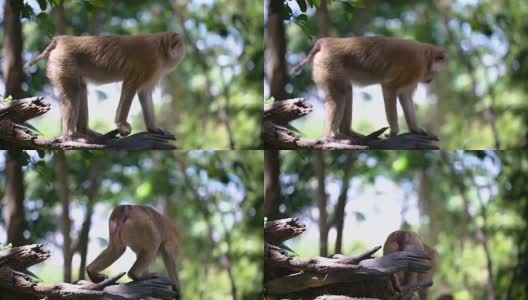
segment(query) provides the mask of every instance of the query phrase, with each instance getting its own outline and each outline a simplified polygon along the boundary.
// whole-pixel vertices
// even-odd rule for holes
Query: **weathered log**
[[[285,125],[292,121],[302,117],[310,113],[313,109],[312,105],[304,101],[304,98],[296,98],[287,100],[279,101],[264,106],[264,118],[278,125]]]
[[[264,268],[265,277],[264,284],[265,296],[276,296],[294,298],[301,298],[307,300],[320,299],[339,299],[332,296],[346,296],[352,299],[359,297],[386,299],[391,299],[397,296],[402,296],[431,285],[432,281],[424,281],[411,286],[399,287],[402,291],[396,291],[391,282],[391,276],[398,272],[412,272],[423,273],[431,269],[430,258],[424,251],[402,251],[379,257],[373,258],[374,253],[379,250],[381,246],[375,247],[357,256],[346,256],[339,254],[329,257],[315,257],[303,259],[290,256],[290,252],[268,242],[273,241],[281,242],[305,231],[305,226],[296,219],[284,219],[266,223],[265,227]]]
[[[0,267],[9,267],[15,270],[20,271],[24,270],[47,259],[50,255],[50,252],[48,250],[44,249],[42,244],[36,244],[32,245],[27,245],[13,248],[5,250],[0,250]]]
[[[0,120],[9,120],[15,123],[22,124],[28,120],[34,118],[43,114],[47,112],[51,107],[49,103],[43,101],[43,97],[32,97],[18,100],[14,100],[9,102],[0,102]]]
[[[0,295],[9,295],[25,299],[40,299],[46,297],[50,300],[66,299],[99,300],[138,300],[147,297],[151,297],[159,299],[172,299],[180,292],[174,290],[173,282],[169,279],[160,277],[130,282],[125,284],[119,284],[115,283],[126,273],[122,273],[111,277],[104,281],[96,284],[84,281],[78,284],[63,283],[57,284],[35,284],[28,275],[14,269],[36,264],[46,259],[49,255],[49,251],[43,249],[42,245],[29,245],[6,250],[0,252]]]
[[[266,222],[264,226],[264,240],[268,243],[276,245],[281,243],[292,238],[301,234],[305,231],[305,224],[301,223],[297,218],[288,218],[284,219]]]
[[[32,97],[4,103],[0,103],[0,148],[5,148],[14,146],[26,149],[49,150],[97,150],[101,149],[120,150],[171,150],[176,148],[171,142],[175,139],[173,135],[162,133],[141,132],[122,138],[117,138],[117,130],[113,130],[108,133],[89,142],[69,141],[62,138],[38,138],[31,129],[21,124],[28,120],[34,118],[43,114],[50,109],[49,103],[45,102],[42,97]]]
[[[429,150],[440,149],[433,143],[439,140],[435,135],[424,135],[412,133],[404,133],[397,136],[381,139],[380,137],[388,128],[383,128],[365,136],[360,134],[356,134],[350,140],[342,141],[331,141],[324,139],[314,140],[301,138],[293,131],[285,127],[289,122],[302,117],[308,114],[312,111],[312,106],[305,102],[303,98],[297,98],[275,102],[270,105],[265,105],[264,112],[263,132],[262,135],[265,149],[307,149],[340,150],[375,149],[380,149],[387,150],[391,149],[406,150]]]

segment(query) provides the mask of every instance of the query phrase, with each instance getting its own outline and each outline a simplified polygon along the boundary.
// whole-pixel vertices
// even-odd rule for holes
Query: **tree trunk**
[[[55,19],[56,30],[56,34],[59,35],[65,35],[66,33],[66,22],[64,8],[64,0],[60,0],[58,4],[54,9],[53,11]]]
[[[61,203],[61,220],[63,240],[63,247],[64,281],[68,283],[72,281],[72,253],[71,230],[71,222],[69,209],[70,207],[69,184],[68,175],[68,167],[64,151],[57,151],[55,157],[55,167],[57,181],[56,185],[58,197]]]
[[[354,153],[349,150],[346,154],[346,159],[343,168],[343,176],[341,190],[338,199],[335,212],[336,238],[335,253],[342,253],[342,242],[344,222],[346,202],[347,202],[347,194],[349,187],[351,171],[351,167],[356,158]]]
[[[281,195],[279,178],[280,174],[280,155],[279,150],[264,150],[264,183],[265,187],[264,194],[264,212],[269,221],[279,219],[280,214],[279,210],[279,206],[281,199]]]
[[[91,220],[93,213],[96,200],[101,184],[103,171],[101,167],[105,165],[103,163],[104,159],[102,156],[98,156],[93,162],[90,169],[89,182],[89,187],[87,197],[86,211],[81,229],[80,236],[78,242],[79,247],[77,247],[81,257],[79,269],[79,280],[85,280],[85,272],[87,261],[87,251],[89,240],[89,234],[91,227]]]
[[[317,197],[319,212],[320,247],[320,256],[325,257],[328,255],[328,230],[327,213],[326,206],[327,202],[325,188],[325,169],[323,152],[320,150],[314,150],[315,166],[315,171],[317,179]]]
[[[20,246],[26,243],[23,232],[26,228],[26,224],[24,210],[24,182],[22,168],[19,157],[22,153],[21,151],[11,149],[6,152],[5,173],[5,192],[3,202],[5,206],[5,221],[7,233],[7,243],[11,243],[15,246]]]
[[[319,36],[322,37],[326,37],[330,36],[330,21],[328,9],[328,5],[327,0],[321,0],[319,9],[317,11],[318,16],[319,32]]]
[[[21,151],[14,149],[8,149],[6,156],[5,170],[6,184],[4,199],[5,210],[6,212],[5,220],[7,232],[7,241],[16,246],[22,245],[26,242],[23,234],[26,227],[24,212],[24,185],[22,167],[19,159],[22,154]],[[10,1],[4,1],[4,44],[3,53],[4,57],[3,70],[3,74],[5,81],[5,92],[6,96],[11,96],[16,99],[23,98],[24,94],[22,88],[22,83],[24,78],[22,66],[23,65],[21,56],[23,44],[20,19],[18,17],[18,13],[12,5]]]
[[[286,50],[286,41],[284,23],[280,13],[280,6],[283,5],[281,1],[276,1],[270,0],[269,2],[268,13],[267,38],[268,64],[266,69],[270,90],[270,97],[274,97],[275,100],[283,100],[288,98],[285,88],[288,79],[287,68],[287,63],[285,58]]]
[[[5,92],[6,96],[10,95],[15,99],[20,99],[24,97],[24,93],[22,89],[22,83],[24,79],[23,66],[21,53],[23,48],[23,42],[21,28],[21,23],[18,17],[19,14],[11,4],[12,1],[4,1],[4,39],[5,37],[3,52],[4,57],[3,68],[3,73],[5,81]]]

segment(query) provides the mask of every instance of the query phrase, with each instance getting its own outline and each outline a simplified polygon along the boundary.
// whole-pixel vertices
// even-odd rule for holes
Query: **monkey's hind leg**
[[[129,271],[128,274],[129,277],[136,281],[138,280],[151,278],[159,276],[154,273],[149,273],[149,269],[150,265],[154,262],[156,255],[156,250],[152,249],[148,249],[146,250],[142,250],[136,254],[137,258],[134,264]]]
[[[326,117],[325,134],[327,140],[340,142],[341,141],[346,142],[348,141],[347,137],[343,135],[339,132],[343,122],[343,118],[346,104],[344,103],[349,100],[345,98],[347,91],[347,82],[343,80],[329,80],[324,83],[326,93],[325,102]]]
[[[60,95],[60,99],[62,122],[62,127],[61,132],[64,139],[71,140],[76,138],[80,106],[80,92],[81,94],[80,78],[73,78],[61,77],[53,84],[58,87]]]
[[[352,141],[355,139],[355,134],[352,129],[352,118],[353,96],[353,90],[351,82],[345,82],[345,92],[343,97],[344,107],[343,116],[342,121],[339,128],[339,132],[342,136],[346,137]]]
[[[124,245],[117,244],[110,241],[110,243],[106,249],[102,252],[99,255],[93,262],[88,265],[86,269],[89,277],[93,282],[97,283],[102,281],[107,278],[107,276],[99,273],[110,266],[114,262],[125,252],[126,248]]]
[[[87,89],[85,81],[81,81],[80,88],[80,95],[79,114],[77,124],[77,130],[80,135],[85,135],[87,139],[96,141],[95,140],[103,135],[89,128],[89,114],[87,98]]]
[[[176,300],[181,300],[182,296],[181,285],[180,287],[179,277],[177,271],[174,247],[170,243],[166,242],[160,247],[160,252],[169,276],[174,283],[175,289],[178,293]]]

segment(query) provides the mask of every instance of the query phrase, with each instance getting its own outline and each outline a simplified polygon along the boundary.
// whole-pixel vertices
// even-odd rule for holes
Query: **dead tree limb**
[[[174,290],[173,282],[167,278],[162,278],[158,277],[121,284],[115,283],[126,273],[121,273],[111,277],[104,281],[96,284],[84,281],[78,284],[61,283],[59,284],[37,284],[32,281],[31,277],[24,273],[20,272],[20,270],[32,265],[39,263],[48,258],[50,255],[49,251],[44,249],[42,245],[28,245],[0,251],[0,295],[0,299],[5,299],[1,297],[7,295],[14,299],[14,295],[19,299],[40,299],[45,297],[50,300],[66,299],[99,300],[138,300],[147,297],[152,297],[158,299],[172,299],[180,292]]]
[[[295,218],[291,218],[265,223],[265,238],[264,257],[265,275],[264,286],[266,295],[294,298],[311,299],[340,299],[332,296],[350,297],[345,299],[355,299],[352,297],[362,297],[388,299],[414,292],[415,290],[429,286],[433,282],[421,282],[412,286],[404,287],[400,294],[391,284],[391,276],[398,272],[412,272],[423,273],[431,269],[430,258],[424,251],[402,251],[379,257],[371,256],[382,247],[375,247],[357,256],[335,255],[329,258],[325,257],[315,257],[304,259],[291,256],[291,250],[277,245],[287,239],[300,234],[305,231],[305,225]]]
[[[123,150],[171,150],[176,148],[170,142],[175,140],[174,136],[167,134],[144,132],[137,133],[123,138],[117,138],[117,130],[113,130],[91,142],[66,141],[62,138],[40,138],[35,135],[34,131],[23,123],[47,112],[50,108],[50,104],[41,97],[32,97],[23,99],[0,103],[0,148],[5,148],[9,146],[15,146],[26,149],[49,150],[96,150],[100,149]]]
[[[304,101],[303,97],[275,102],[272,104],[264,106],[264,112],[263,137],[265,149],[307,149],[340,150],[375,149],[382,149],[387,150],[391,149],[412,150],[429,150],[440,149],[433,143],[439,140],[435,135],[423,135],[411,133],[404,133],[397,136],[381,139],[380,136],[389,128],[383,128],[365,136],[357,134],[349,140],[337,142],[324,139],[314,140],[301,138],[292,130],[288,128],[288,123],[309,114],[313,110],[312,106]]]
[[[279,244],[283,242],[301,234],[305,231],[305,225],[299,222],[298,218],[288,218],[267,222],[265,223],[264,228],[264,233],[266,242],[274,245]]]

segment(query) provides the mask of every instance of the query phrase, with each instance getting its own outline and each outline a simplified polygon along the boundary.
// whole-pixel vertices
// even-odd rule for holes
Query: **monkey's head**
[[[430,61],[428,70],[423,78],[422,82],[426,83],[430,83],[433,79],[436,73],[443,71],[447,69],[448,61],[448,55],[446,50],[431,46],[428,55],[428,60]]]
[[[176,66],[181,62],[185,55],[185,46],[183,40],[183,36],[177,33],[171,32],[167,32],[162,34],[162,44],[163,44],[167,59],[167,64],[170,69]]]

